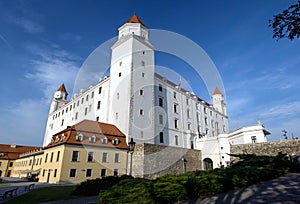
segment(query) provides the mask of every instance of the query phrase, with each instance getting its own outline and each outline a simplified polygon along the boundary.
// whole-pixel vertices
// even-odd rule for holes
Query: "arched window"
[[[213,162],[210,158],[206,158],[203,160],[204,170],[212,170],[213,168]]]

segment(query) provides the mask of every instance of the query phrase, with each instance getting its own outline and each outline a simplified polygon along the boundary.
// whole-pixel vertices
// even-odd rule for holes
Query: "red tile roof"
[[[142,22],[136,14],[134,14],[134,15],[130,17],[127,21],[127,23],[139,23],[146,27],[144,23]]]
[[[13,160],[19,158],[20,154],[21,154],[32,151],[40,149],[42,147],[32,146],[26,146],[16,145],[0,144],[0,154],[4,156],[0,156],[0,159]]]
[[[57,91],[61,91],[67,93],[66,89],[64,84],[62,84],[58,89]]]
[[[222,94],[218,88],[216,87],[213,93],[213,95]]]
[[[84,120],[79,123],[64,130],[56,134],[52,137],[52,141],[44,148],[48,148],[59,145],[64,144],[82,145],[95,146],[108,147],[122,149],[127,149],[128,147],[126,141],[126,136],[115,126],[111,124],[104,123],[88,120]],[[81,141],[77,140],[76,137],[78,135],[82,135],[83,137]],[[103,144],[103,138],[107,138],[108,142]],[[95,136],[95,142],[90,141],[92,136]],[[118,139],[118,144],[113,144],[113,140]]]

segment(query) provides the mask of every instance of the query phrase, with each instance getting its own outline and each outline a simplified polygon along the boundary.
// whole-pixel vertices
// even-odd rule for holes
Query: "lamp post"
[[[183,173],[186,173],[186,164],[187,160],[183,157],[182,157],[181,161],[182,159],[183,169]]]
[[[131,138],[130,142],[128,144],[128,151],[130,154],[130,171],[129,175],[132,176],[132,156],[135,148],[135,144],[136,144],[133,140],[133,138]]]

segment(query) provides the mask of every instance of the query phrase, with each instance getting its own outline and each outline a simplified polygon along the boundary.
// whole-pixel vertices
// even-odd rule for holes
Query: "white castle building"
[[[127,137],[127,142],[131,137],[138,143],[142,143],[159,144],[169,146],[200,149],[209,156],[209,152],[214,145],[210,143],[218,138],[229,138],[228,133],[228,120],[225,101],[221,92],[217,87],[212,95],[212,105],[178,86],[155,72],[154,48],[149,41],[149,31],[142,21],[134,14],[126,23],[119,28],[119,33],[117,42],[111,47],[112,53],[110,71],[110,76],[105,77],[97,84],[84,91],[82,90],[79,95],[75,94],[71,100],[67,100],[68,94],[64,85],[63,85],[56,91],[52,100],[45,133],[43,147],[50,143],[52,135],[67,128],[85,119],[98,121],[113,124],[119,128]],[[220,163],[222,156],[218,150],[214,150],[212,154],[216,154],[219,156],[210,158],[215,163]],[[265,139],[264,135],[260,134],[259,139],[261,136]],[[238,137],[244,137],[241,133]],[[242,139],[242,143],[247,141]]]

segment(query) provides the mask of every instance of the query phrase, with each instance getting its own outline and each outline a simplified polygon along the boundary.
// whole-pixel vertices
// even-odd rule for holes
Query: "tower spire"
[[[140,19],[136,14],[135,12],[134,15],[133,15],[125,22],[130,23],[139,23],[146,27],[146,26]]]

